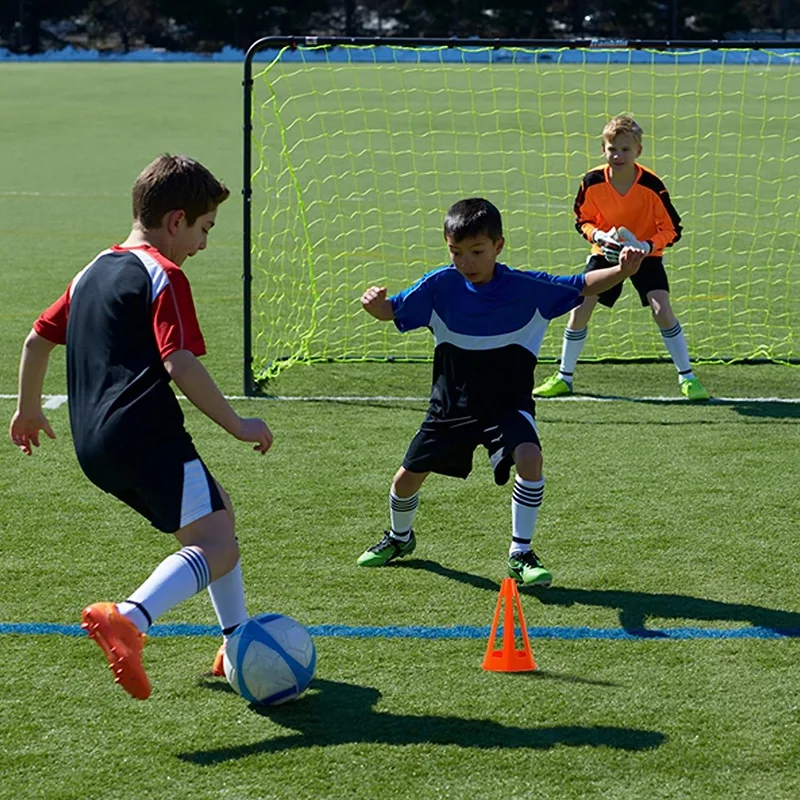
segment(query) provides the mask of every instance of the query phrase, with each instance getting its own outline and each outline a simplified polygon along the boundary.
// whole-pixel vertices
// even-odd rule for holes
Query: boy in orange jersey
[[[24,454],[31,455],[42,433],[56,437],[41,408],[41,394],[50,353],[57,344],[66,344],[69,413],[74,446],[80,466],[91,481],[148,519],[156,529],[173,534],[181,548],[164,559],[141,586],[120,603],[96,602],[83,609],[82,626],[104,652],[117,682],[134,698],[147,699],[151,687],[141,659],[145,632],[157,617],[207,587],[225,638],[247,617],[233,511],[228,496],[203,463],[184,425],[184,416],[169,382],[173,382],[199,410],[237,439],[252,443],[262,455],[271,447],[272,434],[263,419],[239,417],[198,359],[206,352],[188,281],[181,268],[186,260],[205,248],[220,205],[229,197],[229,190],[202,165],[184,155],[156,157],[139,175],[132,190],[133,224],[128,239],[101,252],[71,280],[65,293],[38,317],[24,345],[20,368],[18,406],[10,425],[10,439]],[[221,676],[223,643],[218,650],[212,672]]]
[[[669,285],[662,258],[664,250],[677,242],[681,235],[681,221],[660,178],[636,162],[642,151],[642,129],[630,115],[613,117],[605,126],[602,136],[606,165],[589,171],[583,178],[575,202],[576,229],[593,245],[584,272],[604,268],[617,263],[620,250],[626,243],[645,250],[648,255],[631,279],[643,306],[649,306],[667,349],[678,371],[681,393],[690,400],[709,400],[709,394],[693,373],[683,332],[669,302]],[[611,309],[620,296],[622,287],[620,283],[600,295],[586,297],[581,305],[572,310],[564,333],[559,371],[533,390],[534,397],[554,397],[572,393],[574,370],[586,339],[588,322],[598,301]]]

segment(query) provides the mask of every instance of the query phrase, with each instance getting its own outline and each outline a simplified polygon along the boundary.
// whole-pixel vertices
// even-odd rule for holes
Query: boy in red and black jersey
[[[144,583],[122,603],[95,603],[83,610],[83,626],[104,651],[116,679],[134,698],[146,699],[151,688],[141,660],[143,634],[158,616],[207,587],[225,637],[247,618],[233,514],[229,498],[202,462],[185,427],[182,410],[169,384],[172,380],[194,405],[236,438],[255,443],[255,449],[264,454],[272,444],[272,434],[263,419],[238,417],[198,359],[206,352],[187,279],[180,266],[205,247],[219,207],[230,191],[199,163],[184,156],[162,155],[144,169],[133,186],[133,227],[126,241],[101,252],[71,280],[64,294],[37,319],[25,343],[21,360],[18,407],[10,426],[11,440],[28,456],[39,443],[40,432],[56,438],[41,408],[42,387],[51,349],[66,344],[70,424],[78,460],[88,479],[144,516],[159,530],[174,534],[182,548],[165,559]],[[212,671],[222,675],[222,645]]]

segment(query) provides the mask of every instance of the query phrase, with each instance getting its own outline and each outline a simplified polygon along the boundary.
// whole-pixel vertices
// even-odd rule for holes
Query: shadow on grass
[[[743,416],[758,418],[769,418],[770,420],[781,419],[791,420],[800,419],[800,404],[768,402],[769,401],[759,403],[742,401],[729,403],[734,409],[738,413]]]
[[[767,399],[761,401],[712,398],[705,402],[694,402],[681,398],[648,398],[596,393],[576,393],[576,395],[607,401],[622,401],[640,405],[647,405],[700,408],[709,408],[730,407],[737,413],[745,417],[769,419],[770,421],[783,420],[792,421],[800,418],[800,403]],[[689,419],[681,420],[673,419],[655,423],[651,420],[597,420],[593,418],[585,420],[556,420],[565,424],[593,424],[650,425],[654,424],[671,425],[689,425],[728,424],[730,420]],[[537,399],[537,403],[542,402],[542,408],[548,400]],[[550,418],[549,422],[557,421]]]
[[[535,596],[545,605],[571,606],[576,605],[596,606],[617,609],[621,626],[626,632],[644,637],[664,636],[661,632],[646,629],[647,618],[711,621],[738,621],[795,636],[800,635],[800,613],[745,604],[729,603],[685,595],[663,594],[616,590],[600,590],[560,587],[546,588],[521,588],[522,593]],[[424,558],[393,563],[392,568],[425,570],[452,580],[492,592],[498,592],[501,584],[488,578],[449,568]]]
[[[406,560],[393,562],[389,568],[399,569],[422,570],[478,588],[493,592],[499,592],[500,584],[492,579],[466,572],[449,568],[431,560],[406,557]]]
[[[639,751],[656,748],[666,741],[666,735],[658,731],[608,726],[546,726],[526,728],[506,726],[493,721],[426,715],[415,716],[376,712],[374,707],[382,695],[375,688],[315,678],[306,696],[295,702],[273,707],[249,707],[256,713],[283,727],[298,732],[243,745],[178,754],[181,761],[207,766],[263,753],[274,753],[294,749],[357,743],[389,745],[430,744],[482,749],[549,749],[559,745],[572,746],[605,747],[629,751]]]
[[[729,603],[690,596],[673,594],[654,594],[639,592],[615,590],[599,590],[552,587],[548,589],[536,588],[525,591],[534,595],[545,605],[557,605],[561,606],[586,605],[618,609],[620,624],[625,631],[635,635],[657,637],[663,635],[658,631],[648,631],[645,626],[648,618],[712,621],[742,621],[755,626],[793,635],[800,635],[800,613],[745,604]]]

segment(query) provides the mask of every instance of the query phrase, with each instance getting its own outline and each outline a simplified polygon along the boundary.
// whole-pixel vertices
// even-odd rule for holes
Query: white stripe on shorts
[[[528,421],[536,434],[538,439],[538,430],[533,417],[528,411],[518,410],[521,415]]]
[[[209,479],[199,459],[195,459],[184,464],[184,475],[180,525],[181,528],[213,512],[209,487]]]

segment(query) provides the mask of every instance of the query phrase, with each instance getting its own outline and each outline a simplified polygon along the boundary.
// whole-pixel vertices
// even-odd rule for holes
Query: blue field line
[[[536,639],[581,640],[623,640],[627,641],[709,639],[773,639],[800,638],[800,627],[775,629],[763,627],[713,628],[683,627],[629,631],[620,628],[554,627],[528,627],[529,638]],[[490,626],[455,626],[449,627],[312,625],[307,627],[312,636],[326,638],[352,638],[458,639],[487,639],[490,633]],[[47,623],[0,623],[0,634],[50,635],[79,636],[85,635],[79,625]],[[147,633],[152,637],[185,637],[220,636],[220,629],[213,625],[178,624],[153,625]]]

